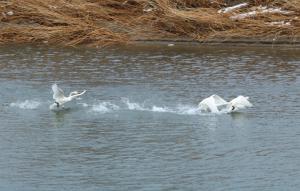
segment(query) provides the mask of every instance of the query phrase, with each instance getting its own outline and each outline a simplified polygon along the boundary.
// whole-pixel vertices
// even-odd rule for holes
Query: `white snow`
[[[237,9],[238,9],[248,6],[248,3],[243,3],[233,6],[225,8],[219,10],[218,13],[228,13]]]
[[[291,11],[283,10],[280,8],[269,8],[264,6],[260,6],[256,8],[257,9],[249,12],[248,12],[234,15],[230,17],[231,19],[235,20],[239,20],[255,16],[259,14],[272,13],[272,14],[276,13],[281,14],[287,15],[285,14],[289,14],[293,13]]]

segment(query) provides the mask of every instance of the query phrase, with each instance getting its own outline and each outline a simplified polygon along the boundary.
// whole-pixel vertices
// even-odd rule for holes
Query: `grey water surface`
[[[0,190],[11,191],[56,191],[65,190],[80,191],[151,190],[216,191],[251,190],[255,191],[300,190],[300,48],[276,47],[199,46],[177,45],[170,47],[163,45],[139,45],[127,47],[96,49],[50,47],[49,46],[0,46]],[[228,101],[239,95],[249,96],[254,107],[231,114],[204,114],[198,110],[197,105],[201,99],[216,93]],[[49,105],[53,103],[51,85],[56,82],[67,94],[71,91],[87,89],[87,93],[79,99],[67,105],[65,110],[57,112],[49,111]]]

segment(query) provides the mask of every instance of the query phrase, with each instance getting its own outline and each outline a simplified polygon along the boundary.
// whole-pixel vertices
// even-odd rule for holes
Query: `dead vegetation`
[[[102,46],[120,43],[134,42],[136,40],[157,40],[188,39],[198,41],[207,41],[211,39],[218,39],[222,40],[235,39],[265,39],[275,41],[278,39],[283,38],[291,42],[300,36],[300,1],[296,0],[238,0],[234,1],[222,0],[22,0],[0,0],[0,43],[19,43],[34,42],[52,44],[58,44],[72,46],[83,44],[93,46]],[[220,12],[221,9],[243,2],[249,3],[244,7],[228,12]],[[283,10],[278,12],[267,11],[269,8]]]

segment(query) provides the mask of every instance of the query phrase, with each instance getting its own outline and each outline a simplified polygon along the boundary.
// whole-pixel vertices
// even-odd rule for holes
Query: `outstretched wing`
[[[213,113],[218,113],[219,111],[215,102],[214,98],[211,96],[207,98],[206,98],[199,103],[199,106],[201,110],[206,110],[207,112],[207,110]]]
[[[220,106],[227,105],[228,103],[228,102],[224,100],[224,99],[219,96],[214,94],[214,95],[211,96],[213,99],[217,107]]]
[[[64,94],[63,90],[60,89],[57,85],[58,84],[53,84],[52,86],[53,94],[53,98],[54,100],[58,100],[64,98]]]

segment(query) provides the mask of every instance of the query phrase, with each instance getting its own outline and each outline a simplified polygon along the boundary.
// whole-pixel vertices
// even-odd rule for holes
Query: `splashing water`
[[[30,100],[26,100],[22,102],[11,103],[10,106],[11,107],[17,107],[21,109],[35,109],[40,106],[41,103],[37,101]]]
[[[127,107],[127,109],[132,110],[146,111],[147,109],[143,106],[145,105],[137,103],[129,102],[131,101],[127,98],[121,98],[121,100]]]
[[[78,104],[83,106],[84,107],[88,107],[90,106],[86,103],[78,103]]]
[[[177,107],[173,108],[168,107],[164,106],[158,106],[154,105],[152,106],[148,106],[148,107],[143,104],[132,102],[127,98],[122,98],[122,101],[126,106],[128,110],[147,111],[153,112],[168,113],[172,113],[182,115],[197,115],[202,114],[199,108],[196,106],[178,105]]]
[[[109,113],[122,110],[127,111],[125,110],[134,111],[142,111],[158,113],[171,113],[179,115],[203,115],[203,114],[197,106],[183,105],[180,104],[175,107],[160,106],[154,105],[147,105],[147,107],[145,103],[139,103],[130,101],[128,98],[122,98],[121,101],[124,104],[118,104],[107,101],[101,102],[96,104],[78,103],[84,108],[90,108],[90,111],[94,112],[103,113]],[[34,109],[38,108],[41,104],[42,103],[37,101],[31,100],[24,100],[26,101],[21,101],[15,102],[10,104],[10,107],[16,107],[22,109]]]
[[[203,114],[200,109],[198,108],[200,107],[195,106],[179,105],[178,105],[176,109],[176,113],[184,115],[198,115],[202,114],[203,116],[204,112]]]
[[[120,107],[116,105],[109,102],[101,102],[101,103],[94,105],[93,105],[91,110],[96,112],[105,113],[111,112],[117,110],[121,109],[120,108]]]
[[[157,112],[172,112],[169,108],[165,107],[160,107],[153,105],[155,106],[151,106],[153,107],[148,111]]]

